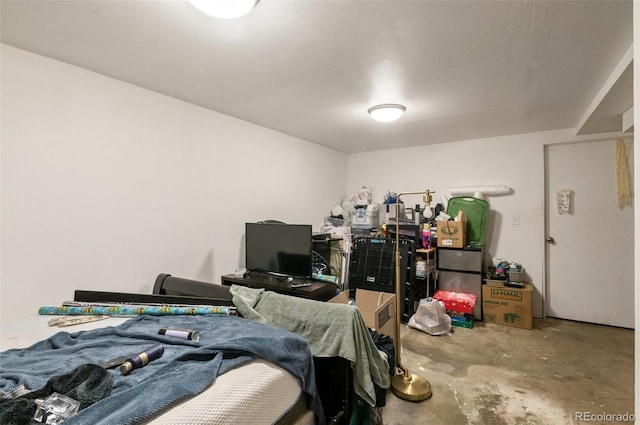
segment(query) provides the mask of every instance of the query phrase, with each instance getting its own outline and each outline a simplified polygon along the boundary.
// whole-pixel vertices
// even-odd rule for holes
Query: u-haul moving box
[[[483,321],[486,323],[492,323],[509,326],[527,329],[532,329],[532,293],[533,289],[532,284],[526,283],[524,288],[507,287],[503,285],[499,286],[489,285],[483,285]]]
[[[372,291],[359,288],[355,290],[355,305],[360,311],[366,325],[381,334],[389,336],[396,342],[396,330],[395,295],[391,293]],[[349,300],[349,291],[344,291],[327,302],[336,303],[348,304]]]

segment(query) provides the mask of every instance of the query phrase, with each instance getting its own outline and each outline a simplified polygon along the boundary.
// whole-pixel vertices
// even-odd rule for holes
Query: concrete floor
[[[412,373],[428,379],[432,387],[432,398],[419,402],[404,401],[388,391],[385,406],[382,410],[384,425],[434,424],[469,425],[546,425],[590,423],[624,423],[615,421],[616,417],[603,415],[634,414],[634,331],[630,330],[554,319],[534,319],[534,330],[527,330],[477,322],[472,329],[454,327],[449,336],[431,336],[402,324],[403,364]]]

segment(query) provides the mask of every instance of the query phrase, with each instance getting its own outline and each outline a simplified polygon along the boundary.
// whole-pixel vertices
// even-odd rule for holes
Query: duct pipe
[[[505,185],[480,185],[476,186],[452,187],[451,190],[451,195],[455,197],[460,196],[471,196],[482,199],[486,196],[495,196],[508,195],[512,193],[512,189]]]

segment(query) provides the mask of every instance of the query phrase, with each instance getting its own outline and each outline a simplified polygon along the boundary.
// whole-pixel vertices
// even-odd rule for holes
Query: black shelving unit
[[[433,296],[437,288],[437,271],[436,267],[437,249],[435,247],[428,249],[416,249],[416,264],[415,287],[415,300],[416,304],[422,299]],[[417,265],[420,258],[426,262],[425,275],[418,275],[418,270]]]

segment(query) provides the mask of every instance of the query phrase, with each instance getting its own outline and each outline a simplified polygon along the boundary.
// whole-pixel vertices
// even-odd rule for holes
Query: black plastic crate
[[[359,288],[383,292],[395,293],[395,239],[387,238],[356,237],[353,241],[349,272],[349,289]],[[411,278],[411,270],[415,261],[415,245],[413,241],[400,239],[401,269],[401,282],[408,282]]]

